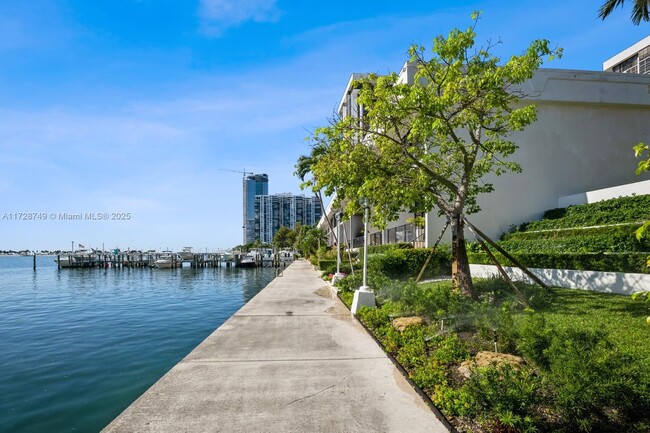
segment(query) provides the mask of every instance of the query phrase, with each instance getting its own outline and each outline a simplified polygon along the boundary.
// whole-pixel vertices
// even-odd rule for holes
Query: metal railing
[[[416,237],[417,230],[416,226],[412,224],[406,224],[401,226],[395,227],[387,230],[387,240],[386,244],[399,243],[403,242],[412,243],[417,247],[423,247],[425,244],[425,234],[424,229]],[[368,245],[382,245],[382,232],[377,232],[369,235]],[[363,247],[364,237],[360,236],[352,240],[352,248],[358,248]]]

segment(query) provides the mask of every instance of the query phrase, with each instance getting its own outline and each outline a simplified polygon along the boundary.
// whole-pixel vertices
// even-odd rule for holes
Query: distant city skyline
[[[255,239],[255,210],[256,196],[263,195],[268,195],[269,178],[267,174],[254,174],[252,173],[243,179],[243,224],[242,228],[243,234],[243,244],[252,243]]]
[[[297,157],[310,151],[304,139],[317,127],[326,124],[340,101],[341,89],[352,72],[395,72],[404,63],[409,45],[415,42],[429,48],[433,37],[473,25],[469,16],[475,9],[484,12],[476,28],[478,44],[496,43],[495,52],[505,58],[524,50],[533,39],[545,38],[565,50],[563,58],[542,66],[550,68],[601,70],[603,61],[650,35],[647,22],[635,27],[629,19],[631,5],[614,11],[606,21],[597,19],[599,5],[591,0],[535,2],[452,1],[372,2],[289,2],[277,0],[120,0],[100,3],[81,0],[6,0],[0,3],[0,174],[0,250],[66,250],[72,241],[91,247],[180,250],[185,245],[200,251],[229,248],[242,242],[242,171],[267,174],[272,181],[269,193],[312,194],[299,188],[299,181],[293,174]],[[82,218],[58,218],[69,213]]]

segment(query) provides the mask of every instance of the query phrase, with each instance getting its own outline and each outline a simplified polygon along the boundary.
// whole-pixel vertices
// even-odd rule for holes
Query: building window
[[[640,74],[650,74],[650,46],[649,46],[639,51],[638,56],[639,59],[638,64]]]
[[[634,56],[614,66],[612,69],[614,72],[625,73],[638,73],[638,65],[639,55],[634,55]]]

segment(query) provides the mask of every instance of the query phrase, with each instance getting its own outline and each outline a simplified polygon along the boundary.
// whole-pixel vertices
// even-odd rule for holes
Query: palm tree
[[[310,155],[301,155],[298,160],[295,166],[296,170],[294,174],[298,176],[305,186],[310,186],[318,199],[326,221],[330,229],[330,231],[334,236],[335,240],[338,245],[338,239],[336,239],[336,235],[332,223],[327,214],[320,190],[314,189],[315,180],[313,179],[307,181],[305,180],[307,176],[311,171],[312,166],[322,157],[326,154],[328,149],[322,144],[312,146]]]
[[[640,24],[641,20],[648,22],[650,19],[650,0],[634,0],[631,17],[634,24],[636,25]],[[599,17],[604,20],[616,7],[624,5],[625,0],[605,0],[599,11]]]

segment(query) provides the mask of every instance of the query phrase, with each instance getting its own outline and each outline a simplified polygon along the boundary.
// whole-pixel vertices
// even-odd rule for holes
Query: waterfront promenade
[[[356,321],[306,260],[299,260],[294,263],[220,327],[102,431],[109,433],[142,432],[370,432],[402,432],[407,433],[448,431],[375,342]]]

